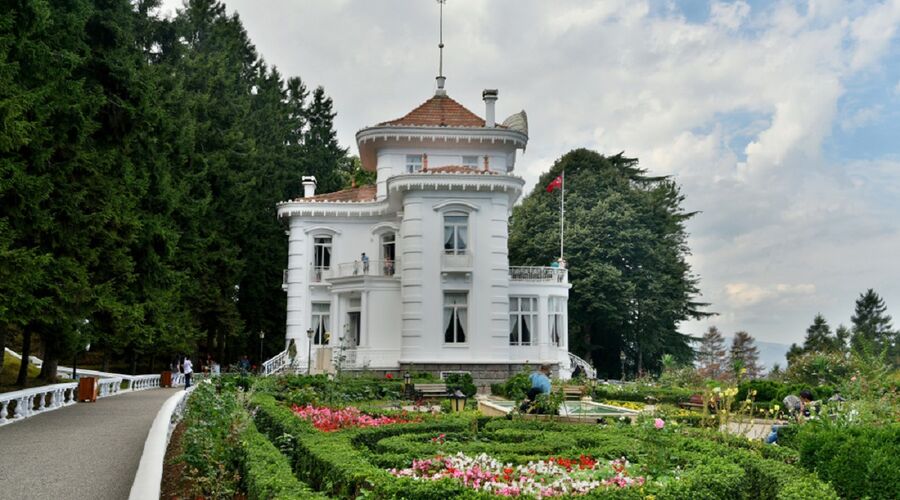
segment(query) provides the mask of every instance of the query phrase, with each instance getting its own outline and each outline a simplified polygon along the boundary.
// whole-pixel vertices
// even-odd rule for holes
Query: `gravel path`
[[[166,399],[180,389],[152,389],[100,399],[95,403],[81,403],[32,417],[20,422],[0,427],[0,497],[13,499],[122,500],[127,499],[142,454],[144,443],[153,420]]]

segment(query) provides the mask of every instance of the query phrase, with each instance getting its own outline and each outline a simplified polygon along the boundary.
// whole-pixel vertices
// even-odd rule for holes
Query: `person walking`
[[[182,365],[182,370],[184,374],[185,380],[185,390],[191,386],[191,381],[193,370],[192,362],[188,356],[186,356]]]

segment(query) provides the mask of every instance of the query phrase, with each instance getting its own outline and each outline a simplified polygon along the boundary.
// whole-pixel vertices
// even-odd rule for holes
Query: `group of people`
[[[370,267],[370,260],[366,253],[362,252],[359,260],[354,263],[354,275],[360,274],[359,272],[361,267],[363,275],[368,275]],[[394,276],[394,263],[392,259],[388,257],[385,257],[383,270],[384,276]]]

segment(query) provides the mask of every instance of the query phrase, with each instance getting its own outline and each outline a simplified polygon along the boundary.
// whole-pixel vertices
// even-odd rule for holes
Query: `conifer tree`
[[[698,282],[686,260],[688,249],[684,224],[693,214],[682,211],[683,196],[677,185],[668,178],[648,176],[636,160],[619,155],[606,157],[583,148],[566,153],[541,177],[534,191],[515,207],[510,224],[509,245],[510,264],[545,266],[559,258],[559,194],[546,193],[544,186],[566,171],[566,258],[569,263],[569,278],[573,285],[568,305],[571,350],[592,359],[601,376],[620,378],[620,353],[624,352],[629,373],[660,372],[662,355],[672,353],[677,363],[690,363],[694,355],[687,336],[678,331],[679,323],[687,319],[707,316],[698,300]]]
[[[758,349],[755,345],[755,340],[750,334],[745,331],[738,331],[732,339],[732,344],[729,353],[729,364],[736,377],[740,378],[743,376],[750,378],[758,378],[762,373],[762,369],[759,364],[759,354]]]
[[[880,354],[885,353],[890,357],[895,357],[897,332],[892,331],[891,316],[886,313],[887,309],[884,300],[872,289],[868,289],[865,293],[861,293],[856,301],[854,314],[851,318],[852,324],[851,346],[854,351],[861,354]]]
[[[725,344],[724,338],[720,332],[715,326],[711,326],[700,339],[700,345],[697,354],[698,371],[702,377],[709,379],[719,379],[725,372],[725,364],[727,360]]]

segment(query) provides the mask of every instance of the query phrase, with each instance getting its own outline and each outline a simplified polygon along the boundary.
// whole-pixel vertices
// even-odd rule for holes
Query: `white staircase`
[[[596,379],[596,370],[585,360],[570,352],[569,355],[571,370],[574,371],[575,367],[580,367],[588,379]]]

